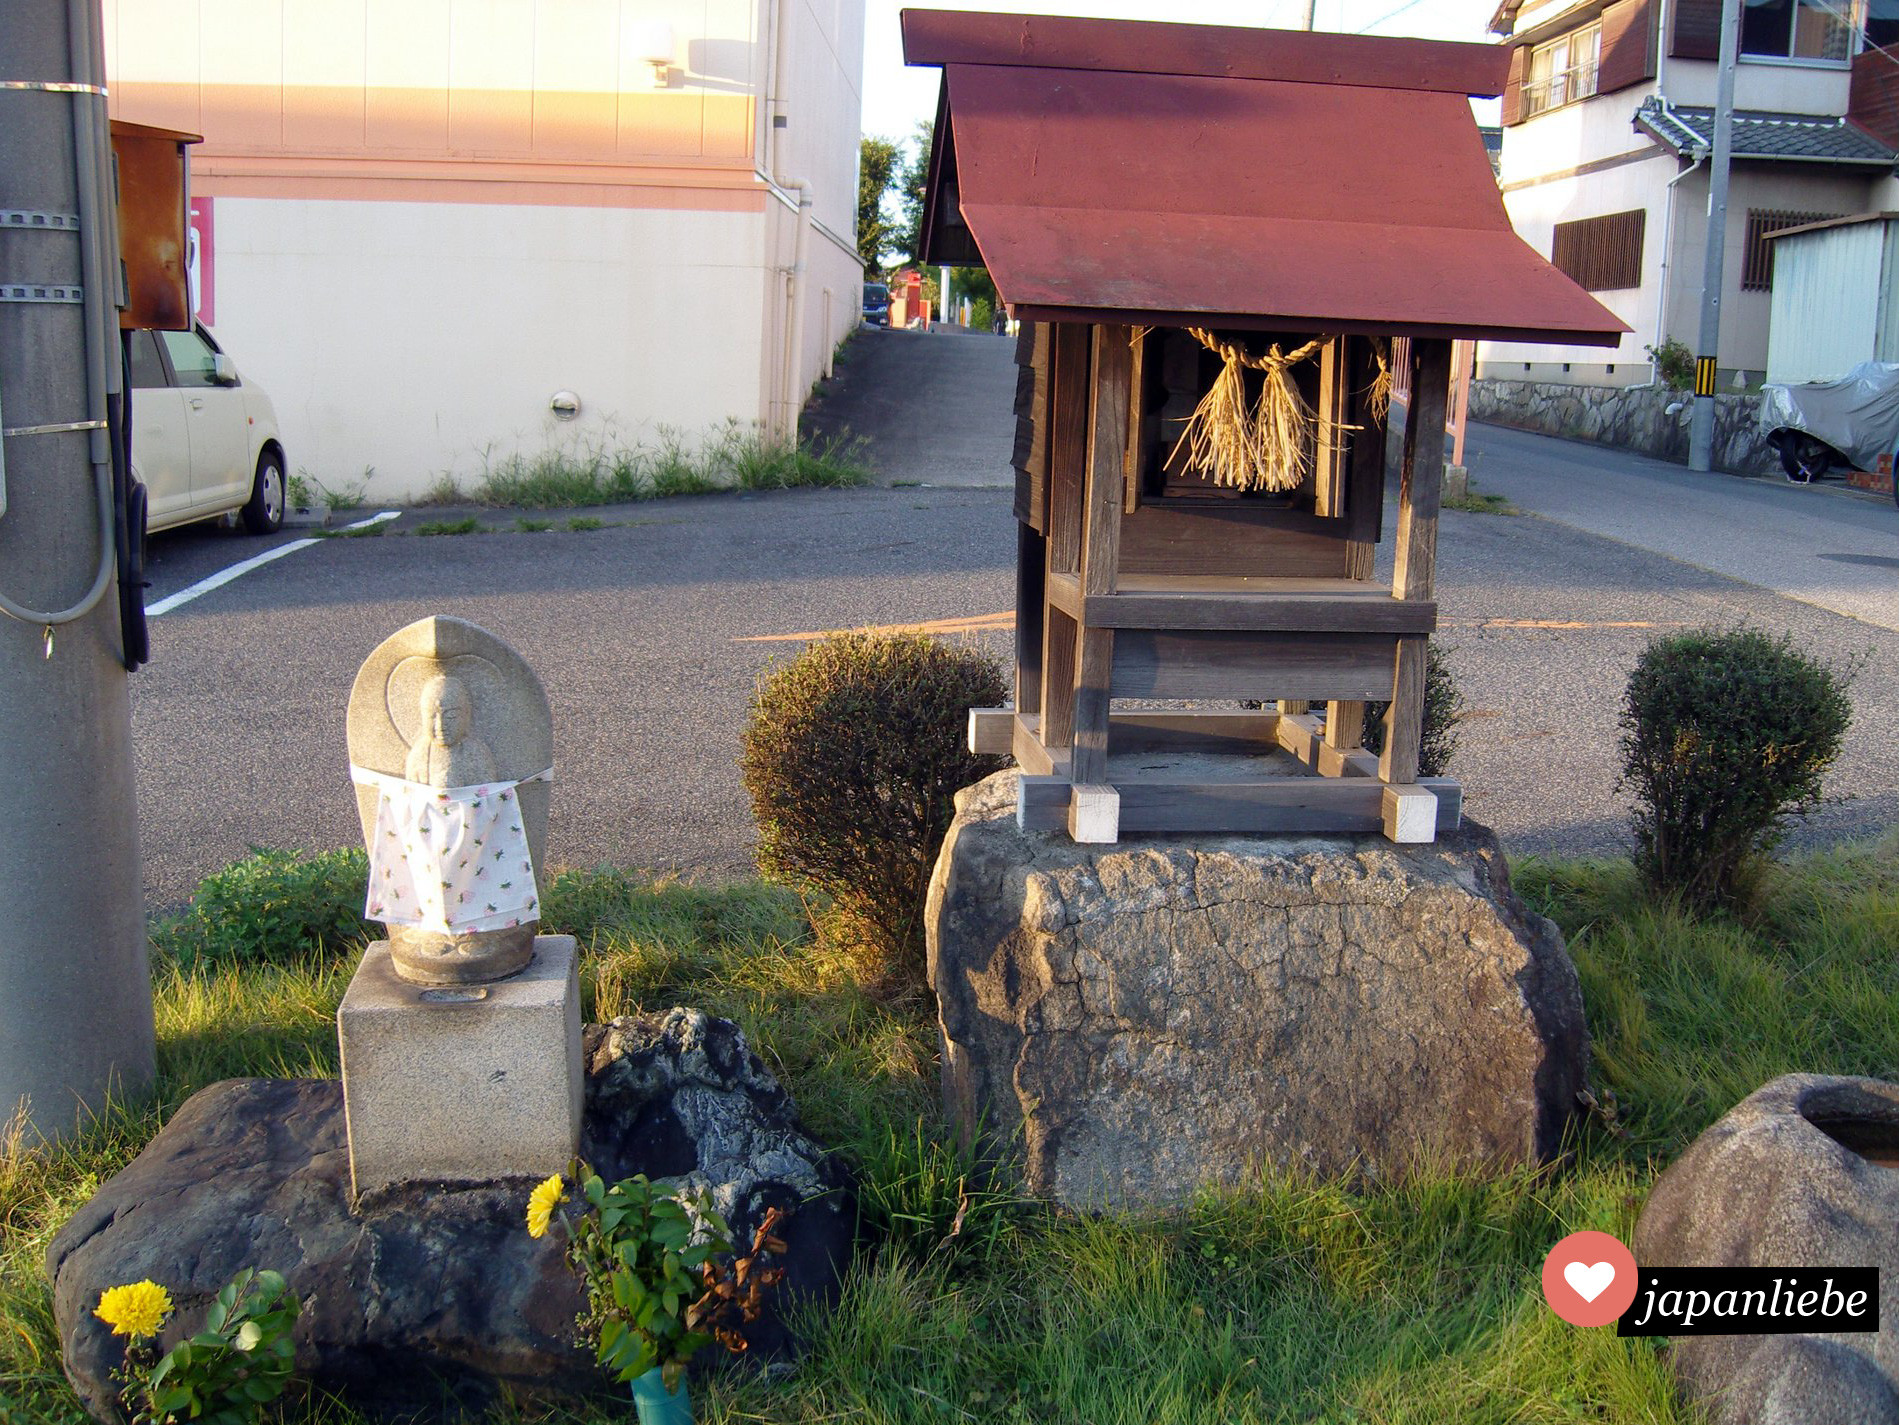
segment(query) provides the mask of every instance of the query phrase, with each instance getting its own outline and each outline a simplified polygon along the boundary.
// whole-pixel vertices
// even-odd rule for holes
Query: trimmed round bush
[[[1445,774],[1458,743],[1456,723],[1462,712],[1463,702],[1447,652],[1436,640],[1428,640],[1425,688],[1419,766],[1419,777],[1436,777]],[[1362,746],[1376,754],[1383,751],[1388,701],[1366,703],[1362,732]]]
[[[1824,774],[1838,754],[1852,712],[1841,680],[1830,669],[1799,653],[1789,637],[1773,638],[1759,631],[1701,630],[1654,639],[1640,658],[1628,682],[1621,719],[1622,784],[1634,794],[1635,864],[1653,889],[1678,896],[1688,907],[1706,908],[1734,900],[1741,869],[1776,845],[1787,818],[1805,813],[1820,801]]]
[[[760,831],[759,868],[768,878],[823,891],[853,932],[901,975],[921,981],[923,973],[923,904],[938,850],[954,813],[954,793],[1006,765],[1006,759],[971,754],[965,742],[969,708],[1002,705],[1009,695],[1002,671],[991,658],[920,636],[848,634],[819,641],[761,680],[742,739],[741,770]]]

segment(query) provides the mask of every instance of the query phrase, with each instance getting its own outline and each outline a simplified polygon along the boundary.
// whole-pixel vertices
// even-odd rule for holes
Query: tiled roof
[[[1842,118],[1736,110],[1730,145],[1733,158],[1830,162],[1879,166],[1894,163],[1895,151]],[[1707,108],[1672,105],[1653,96],[1644,100],[1634,119],[1634,125],[1685,156],[1708,152],[1713,142],[1714,110]]]

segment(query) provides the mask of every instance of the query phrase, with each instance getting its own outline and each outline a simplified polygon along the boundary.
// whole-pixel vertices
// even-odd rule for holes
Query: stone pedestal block
[[[581,1027],[576,944],[571,936],[537,936],[530,965],[510,979],[479,985],[423,987],[397,976],[386,940],[370,945],[338,1010],[338,1023],[353,1191],[358,1197],[403,1181],[475,1182],[510,1176],[541,1176],[565,1170],[578,1148],[582,1113]]]
[[[1201,1184],[1234,1185],[1264,1166],[1383,1178],[1420,1164],[1499,1167],[1554,1155],[1584,1079],[1587,1045],[1578,980],[1555,927],[1516,900],[1496,838],[1476,824],[1417,847],[1353,837],[1150,837],[1099,848],[1017,828],[1015,772],[1003,772],[963,792],[936,868],[926,911],[930,973],[939,1000],[946,1112],[967,1134],[980,1127],[992,1151],[1017,1161],[1027,1189],[1082,1207],[1186,1201]]]

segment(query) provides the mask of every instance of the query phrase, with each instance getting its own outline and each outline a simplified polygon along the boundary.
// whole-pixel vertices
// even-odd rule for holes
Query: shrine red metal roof
[[[1508,56],[1501,47],[1208,26],[910,10],[902,18],[908,61],[945,67],[925,210],[924,261],[986,265],[1003,299],[1025,318],[1253,328],[1298,328],[1613,345],[1628,327],[1513,233],[1466,96],[1499,93]]]

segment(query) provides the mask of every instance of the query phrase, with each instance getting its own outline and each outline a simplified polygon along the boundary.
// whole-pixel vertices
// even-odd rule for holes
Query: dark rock
[[[306,1305],[295,1332],[298,1374],[370,1410],[393,1412],[452,1405],[479,1410],[503,1387],[527,1393],[611,1389],[572,1334],[582,1298],[556,1238],[530,1239],[524,1226],[531,1179],[403,1185],[376,1195],[352,1212],[340,1084],[329,1080],[234,1080],[194,1094],[135,1160],[101,1188],[53,1240],[47,1257],[65,1369],[88,1409],[99,1419],[116,1419],[120,1345],[91,1311],[105,1287],[148,1278],[167,1286],[179,1308],[160,1346],[167,1347],[197,1325],[216,1290],[243,1266],[279,1269]],[[744,1242],[772,1204],[798,1209],[784,1230],[787,1274],[766,1316],[747,1330],[753,1358],[770,1363],[794,1346],[780,1315],[799,1297],[833,1298],[854,1243],[855,1204],[847,1171],[800,1131],[791,1102],[732,1025],[690,1010],[588,1027],[584,1153],[608,1180],[642,1171],[708,1190]]]
[[[783,1235],[787,1278],[777,1292],[779,1298],[834,1286],[850,1256],[856,1232],[856,1204],[850,1175],[840,1162],[804,1133],[790,1098],[753,1052],[736,1024],[677,1007],[665,1013],[626,1017],[585,1029],[583,1044],[588,1094],[582,1154],[608,1182],[643,1171],[651,1178],[674,1177],[691,1190],[707,1192],[743,1249],[771,1206],[796,1213]],[[778,1312],[772,1312],[746,1330],[751,1350],[763,1358],[786,1354],[794,1344]]]
[[[1698,1336],[1673,1339],[1670,1356],[1687,1394],[1705,1403],[1717,1425],[1871,1425],[1896,1420],[1896,1256],[1899,1251],[1900,1182],[1892,1165],[1900,1130],[1896,1085],[1869,1079],[1790,1074],[1769,1082],[1708,1129],[1657,1181],[1639,1219],[1631,1249],[1641,1266],[1771,1267],[1811,1271],[1830,1267],[1871,1266],[1880,1269],[1878,1333]]]
[[[1385,1177],[1421,1159],[1466,1166],[1511,1164],[1554,1155],[1582,1084],[1587,1050],[1578,980],[1555,927],[1516,900],[1496,838],[1474,823],[1425,847],[1346,837],[1144,838],[1104,848],[1017,829],[1013,772],[964,790],[937,865],[926,911],[930,972],[939,1000],[946,1113],[968,1133],[980,1124],[994,1150],[1017,1161],[1027,1188],[1079,1207],[1187,1200],[1200,1184],[1234,1184],[1256,1164]]]

